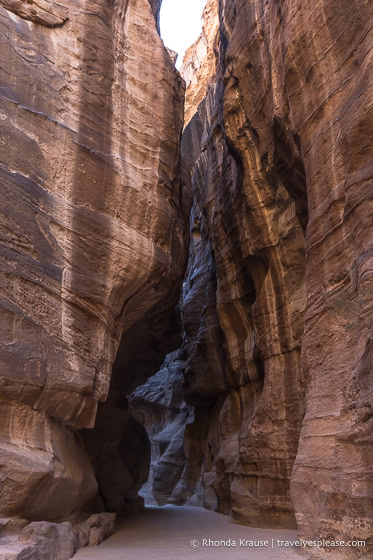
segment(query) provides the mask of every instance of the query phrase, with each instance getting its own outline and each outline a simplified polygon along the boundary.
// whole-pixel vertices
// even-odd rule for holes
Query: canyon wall
[[[203,24],[201,33],[197,40],[192,44],[186,52],[183,61],[180,72],[186,83],[185,114],[185,119],[184,126],[188,124],[195,113],[197,107],[203,100],[206,95],[208,83],[214,79],[216,72],[217,53],[219,37],[218,0],[208,0],[204,9],[202,17]]]
[[[121,382],[121,396],[111,389],[115,424],[109,445],[137,447],[123,431],[127,421],[125,396],[159,369],[165,355],[180,344],[175,313],[186,263],[186,226],[188,203],[180,186],[180,136],[183,124],[184,85],[156,30],[161,2],[144,0],[90,0],[28,3],[15,0],[0,0],[1,49],[0,130],[1,247],[0,286],[0,433],[0,518],[20,517],[37,522],[66,520],[96,496],[99,487],[111,509],[110,488],[102,490],[101,466],[97,466],[96,456],[79,430],[95,426],[98,405],[107,399],[115,359],[114,377]],[[147,437],[131,418],[132,432],[142,447],[147,445]],[[122,492],[141,486],[145,475],[135,474]],[[95,428],[99,448],[102,422]],[[133,362],[139,359],[142,365],[134,370]]]
[[[367,546],[316,551],[320,558],[365,559],[373,547],[372,426],[372,156],[373,98],[371,90],[373,5],[369,0],[208,0],[202,34],[186,55],[182,71],[187,83],[186,115],[182,143],[184,84],[158,34],[160,0],[28,2],[0,0],[0,117],[1,231],[0,300],[0,540],[4,560],[18,553],[43,560],[67,560],[79,546],[96,543],[113,531],[113,515],[142,507],[142,502],[200,505],[232,516],[236,522],[265,527],[297,527],[302,539],[367,540]]]
[[[304,403],[305,409],[297,456],[291,478],[291,495],[300,535],[306,538],[367,539],[372,543],[373,492],[370,461],[372,412],[371,371],[368,365],[372,360],[370,312],[372,289],[371,253],[372,249],[372,140],[373,108],[371,88],[372,70],[372,41],[371,26],[373,7],[370,2],[342,2],[334,0],[320,0],[314,4],[301,2],[220,2],[220,12],[224,60],[221,66],[224,89],[222,107],[226,139],[237,152],[243,167],[243,186],[247,185],[249,222],[246,238],[251,251],[258,248],[252,217],[266,207],[260,227],[260,237],[263,243],[268,229],[269,270],[255,302],[254,322],[259,332],[259,345],[264,361],[264,390],[259,402],[259,410],[271,385],[272,373],[277,381],[283,376],[268,411],[263,411],[261,456],[266,453],[268,439],[263,432],[276,411],[284,410],[276,421],[281,430],[273,456],[278,466],[284,450],[296,452],[295,438]],[[281,284],[266,292],[275,261],[279,264],[275,277],[282,277]],[[278,311],[268,314],[269,324],[265,325],[266,316],[264,300],[273,302]],[[339,549],[340,557],[364,555],[366,551]],[[248,434],[250,440],[258,426],[254,412]],[[274,255],[284,243],[290,243],[277,260]],[[284,369],[282,373],[268,359],[280,362]],[[303,336],[298,318],[301,314],[305,319]],[[306,232],[304,265],[302,241],[302,232]],[[301,370],[298,364],[299,340],[301,344]],[[263,341],[263,333],[269,333],[269,346]],[[288,224],[290,220],[295,221],[296,234]],[[305,383],[305,400],[301,397],[303,379]],[[296,393],[300,408],[292,397]]]
[[[195,410],[185,427],[184,442],[183,500],[230,514],[237,521],[259,526],[297,526],[302,539],[367,540],[367,547],[349,547],[316,551],[321,557],[365,558],[373,544],[372,428],[372,339],[371,316],[372,288],[372,132],[373,127],[371,2],[326,0],[314,2],[263,0],[219,0],[216,20],[218,28],[205,52],[215,52],[215,63],[197,61],[201,39],[188,51],[183,68],[187,82],[202,83],[207,92],[201,103],[195,88],[187,87],[187,123],[182,140],[184,179],[193,192],[189,264],[182,297],[184,339],[181,351],[184,400]]]

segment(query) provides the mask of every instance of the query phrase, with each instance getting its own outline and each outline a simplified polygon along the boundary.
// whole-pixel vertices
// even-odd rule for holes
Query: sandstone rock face
[[[209,284],[202,278],[199,286],[193,283],[185,314],[192,313],[186,328],[190,332],[189,353],[185,375],[184,393],[187,401],[199,408],[202,426],[197,432],[205,433],[203,477],[213,503],[217,503],[219,511],[233,514],[235,518],[256,525],[288,526],[295,523],[289,495],[289,481],[297,447],[302,411],[303,380],[300,365],[300,341],[305,303],[304,278],[304,234],[295,212],[291,210],[293,202],[285,192],[275,214],[277,221],[268,219],[265,205],[249,197],[262,195],[245,183],[245,161],[222,132],[222,121],[209,120],[214,111],[215,99],[213,93],[201,107],[185,132],[183,148],[189,151],[199,129],[206,141],[201,146],[201,154],[192,168],[192,183],[196,198],[195,219],[204,249],[197,257],[196,278],[206,267],[209,274]],[[273,203],[269,184],[266,192],[263,178],[262,194]],[[272,325],[277,324],[276,337]],[[202,310],[198,317],[193,310]],[[268,230],[263,227],[267,220]],[[287,274],[281,273],[286,266]],[[201,254],[204,260],[198,263]]]
[[[367,546],[310,551],[311,556],[349,560],[371,557],[373,544],[372,428],[372,174],[372,3],[367,0],[250,0],[211,0],[206,4],[203,33],[184,59],[183,73],[187,82],[186,123],[180,155],[184,86],[158,34],[160,0],[31,2],[0,0],[0,172],[1,206],[0,325],[0,537],[4,558],[67,559],[80,545],[97,543],[113,529],[113,519],[105,511],[125,512],[143,506],[138,493],[151,472],[142,493],[149,502],[199,505],[231,515],[235,521],[257,526],[298,527],[302,539],[367,540]],[[189,261],[180,298],[189,236]],[[190,232],[184,231],[191,200]],[[80,518],[84,508],[99,516]]]
[[[149,476],[146,484],[142,489],[141,493],[147,504],[164,505],[168,503],[180,505],[187,501],[190,485],[185,484],[183,475],[185,467],[184,438],[185,429],[189,423],[193,421],[194,416],[192,408],[184,402],[182,388],[183,378],[184,354],[182,350],[169,354],[158,373],[148,380],[146,384],[136,390],[130,397],[130,407],[133,415],[146,429],[151,442],[151,466]]]
[[[200,286],[194,282],[186,304],[186,314],[191,313],[186,329],[189,334],[189,357],[185,373],[185,399],[199,408],[200,428],[194,431],[204,433],[202,471],[207,503],[225,513],[232,513],[235,519],[257,525],[292,526],[295,521],[289,493],[289,481],[296,453],[303,408],[303,379],[300,364],[301,337],[303,332],[303,315],[306,304],[303,211],[305,204],[304,172],[295,146],[289,165],[279,172],[282,162],[272,163],[272,159],[281,156],[272,154],[272,128],[268,129],[266,151],[268,162],[259,169],[253,153],[257,141],[255,123],[248,124],[238,96],[223,86],[226,51],[224,41],[220,45],[219,76],[184,133],[183,149],[189,169],[195,203],[193,226],[203,248],[197,251],[195,269],[197,278],[206,267],[210,276],[208,284],[203,278]],[[289,185],[283,185],[282,177],[295,175],[299,169],[299,201]],[[204,311],[198,317],[193,309]]]
[[[26,20],[28,20],[50,27],[55,27],[62,26],[68,19],[68,11],[66,8],[57,6],[53,3],[47,2],[44,0],[39,0],[36,2],[25,2],[21,0],[2,0],[1,5],[6,9]]]
[[[186,93],[185,114],[185,126],[187,125],[195,113],[198,106],[206,95],[208,82],[214,77],[216,70],[216,50],[218,45],[219,33],[218,4],[218,0],[208,0],[203,12],[203,25],[201,34],[195,43],[186,51],[180,72],[186,83],[187,89]]]
[[[188,440],[191,455],[200,449],[199,480],[205,505],[231,514],[237,520],[256,525],[293,525],[296,519],[301,536],[306,539],[325,538],[335,540],[366,539],[372,547],[373,494],[371,480],[372,355],[370,313],[372,286],[372,140],[373,108],[371,88],[372,68],[372,3],[320,0],[311,4],[297,1],[219,0],[219,43],[216,77],[183,135],[183,158],[193,190],[192,231],[201,246],[195,258],[195,279],[209,269],[201,287],[194,283],[183,305],[187,352],[184,389],[185,401],[195,406],[195,423],[187,427],[185,445],[188,465]],[[339,548],[339,558],[366,557],[367,550],[356,548]]]
[[[94,430],[83,430],[82,435],[94,467],[99,487],[99,491],[94,503],[95,510],[104,511],[108,510],[120,513],[136,510],[143,505],[143,498],[138,495],[138,491],[147,480],[150,466],[150,442],[142,421],[137,418],[128,407],[128,398],[138,385],[142,384],[160,368],[167,352],[179,347],[182,341],[178,313],[170,307],[166,299],[163,310],[159,304],[127,331],[121,341],[113,368],[109,394],[106,402],[99,405]],[[169,288],[172,302],[174,293],[177,298],[180,287],[176,284]]]
[[[97,485],[89,458],[79,435],[53,418],[49,418],[44,412],[32,410],[25,405],[2,402],[0,406],[0,447],[2,460],[1,467],[0,501],[2,513],[8,516],[19,515],[34,520],[42,520],[46,518],[55,519],[68,516],[72,510],[81,509],[97,492]]]
[[[79,520],[73,524],[69,521],[61,523],[39,522],[28,523],[26,519],[0,519],[0,560],[24,560],[28,559],[43,560],[68,560],[74,555],[78,548],[98,545],[105,539],[112,535],[115,529],[115,514],[105,513],[91,516],[87,519]]]
[[[94,427],[98,404],[107,398],[114,360],[122,339],[125,349],[137,332],[139,345],[151,343],[152,348],[132,349],[148,363],[157,360],[155,371],[142,367],[139,380],[128,362],[118,359],[118,375],[126,376],[129,393],[159,368],[166,353],[173,350],[176,333],[156,346],[173,323],[185,266],[185,226],[188,198],[184,200],[179,181],[180,134],[182,129],[184,86],[157,32],[155,21],[159,14],[160,3],[145,0],[61,1],[56,5],[39,0],[29,3],[12,0],[0,0],[1,51],[0,128],[1,249],[0,282],[0,417],[1,435],[0,512],[3,517],[19,515],[33,521],[57,521],[80,509],[98,493],[95,474],[77,429]]]

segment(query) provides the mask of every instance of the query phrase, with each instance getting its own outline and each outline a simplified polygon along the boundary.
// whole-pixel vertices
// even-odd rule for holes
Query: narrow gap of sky
[[[186,50],[191,46],[201,33],[202,27],[202,16],[203,10],[206,4],[206,0],[163,0],[160,16],[161,36],[166,47],[170,48],[178,53],[177,67],[180,68]]]

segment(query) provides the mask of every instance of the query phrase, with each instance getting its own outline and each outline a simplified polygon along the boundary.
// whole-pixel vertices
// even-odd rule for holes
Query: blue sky
[[[202,25],[201,18],[204,6],[206,5],[206,0],[163,0],[160,19],[161,29],[161,36],[166,46],[179,53],[179,57],[177,63],[177,67],[180,67],[184,54],[187,49],[198,37],[201,31]]]

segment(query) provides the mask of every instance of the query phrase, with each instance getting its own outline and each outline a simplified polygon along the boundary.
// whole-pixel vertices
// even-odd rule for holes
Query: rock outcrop
[[[184,402],[182,388],[183,380],[184,352],[180,350],[168,355],[162,367],[157,374],[150,378],[144,386],[138,388],[130,397],[130,408],[135,419],[147,429],[151,443],[151,465],[148,479],[140,492],[147,504],[165,505],[166,503],[180,505],[187,501],[190,485],[185,483],[183,476],[185,468],[184,434],[187,425],[193,421],[194,417],[193,409]]]
[[[185,126],[187,125],[195,113],[198,106],[206,96],[208,83],[214,78],[216,70],[216,58],[219,36],[218,0],[208,0],[204,9],[202,18],[203,24],[201,33],[197,40],[186,52],[183,61],[180,72],[185,81],[187,86],[185,103]]]
[[[122,359],[120,349],[114,376],[126,377],[129,393],[159,368],[166,353],[175,348],[175,313],[186,263],[185,223],[189,205],[180,186],[180,135],[183,124],[184,85],[157,32],[155,20],[159,15],[160,1],[136,0],[59,2],[0,0],[0,78],[0,187],[1,191],[0,340],[0,515],[7,518],[17,516],[33,521],[60,522],[73,512],[80,511],[97,493],[97,472],[91,450],[87,451],[79,429],[94,427],[98,404],[107,399],[113,366],[119,346],[125,348],[137,334],[137,348],[132,347],[132,357],[142,358],[138,379],[128,356]],[[124,425],[122,416],[117,427]]]
[[[34,559],[39,560],[69,560],[79,548],[87,546],[96,546],[113,534],[115,527],[115,514],[104,513],[88,516],[78,516],[74,519],[60,523],[54,523],[41,521],[29,523],[23,518],[10,519],[0,519],[0,560]]]

